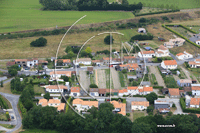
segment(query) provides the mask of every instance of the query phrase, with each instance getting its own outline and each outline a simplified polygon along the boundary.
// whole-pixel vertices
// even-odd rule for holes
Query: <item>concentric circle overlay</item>
[[[101,33],[100,33],[95,36],[95,35],[88,39],[81,47],[77,55],[77,59],[78,59],[80,52],[87,43],[91,40],[97,36],[105,34],[110,34],[110,57],[113,57],[112,56],[112,34],[116,34],[124,36],[124,34],[117,32],[103,32]],[[74,25],[87,16],[85,14],[84,16],[77,20],[66,32],[63,36],[58,46],[56,54],[56,59],[57,61],[58,53],[58,52],[62,43],[63,40],[67,34],[71,29]],[[70,108],[79,115],[83,118],[85,118],[85,116],[84,116],[74,109],[67,100],[61,91],[60,92],[61,94],[64,99]],[[94,99],[96,99],[96,98],[88,93],[89,92],[85,90],[85,89],[81,83],[77,77],[77,79],[81,87],[87,95],[88,95]],[[137,43],[133,43],[137,46],[138,46],[142,54],[143,54],[143,51],[142,50]],[[56,79],[57,85],[60,91],[60,86],[59,86],[57,78]],[[144,61],[144,65],[146,71],[146,63],[144,58],[143,57]],[[56,76],[57,76],[56,73],[56,64],[55,62],[55,67],[54,71]],[[128,56],[131,50],[130,49],[129,53],[125,47],[124,45],[124,47],[126,51],[128,54]],[[144,75],[142,79],[142,80],[139,86],[137,87],[141,86],[142,81],[143,83]],[[77,66],[75,65],[76,74],[78,72],[77,70]],[[111,94],[111,82],[110,84],[110,94]],[[111,73],[110,75],[110,83],[111,81]],[[110,96],[109,94],[110,100],[111,102],[111,95]],[[133,46],[133,44],[131,47],[132,50]],[[110,58],[110,62],[111,62],[111,58]],[[110,66],[109,68],[111,69]]]

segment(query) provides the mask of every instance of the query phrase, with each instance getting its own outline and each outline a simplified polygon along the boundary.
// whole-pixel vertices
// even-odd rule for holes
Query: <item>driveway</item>
[[[0,121],[1,124],[9,124],[16,125],[15,128],[11,129],[7,129],[7,131],[6,129],[7,133],[11,133],[17,130],[22,126],[22,122],[21,117],[18,110],[17,106],[19,99],[20,96],[18,95],[9,94],[0,92],[1,96],[2,95],[10,102],[13,109],[13,112],[15,116],[16,120],[13,120],[9,122],[4,121]],[[1,126],[0,129],[3,129]]]
[[[150,74],[154,74],[155,76],[159,86],[163,86],[165,88],[166,87],[163,79],[162,76],[161,76],[159,71],[157,67],[155,66],[149,66]]]

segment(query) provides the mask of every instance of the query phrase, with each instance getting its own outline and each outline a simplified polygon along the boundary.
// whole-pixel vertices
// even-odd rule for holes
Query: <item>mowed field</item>
[[[176,1],[172,0],[141,0],[143,1],[139,0],[128,0],[129,2],[129,4],[139,3],[140,2],[144,4],[144,6],[149,7],[157,7],[158,5],[162,5],[166,6],[168,3],[169,8],[171,5],[176,6],[180,9],[189,9],[196,8],[200,8],[200,1],[198,0],[174,0]]]
[[[81,11],[83,12],[77,11],[43,11],[41,10],[42,6],[39,2],[39,0],[0,0],[0,33],[19,31],[25,30],[36,29],[54,27],[59,26],[57,27],[63,26],[67,26],[71,25],[77,20],[83,16],[88,15],[83,19],[77,24],[85,24],[102,22],[118,20],[125,19],[134,18],[134,15],[130,12],[102,11]]]
[[[8,59],[29,58],[45,58],[55,56],[57,49],[59,43],[63,35],[52,35],[43,37],[47,39],[47,46],[43,47],[30,47],[30,43],[34,40],[38,39],[40,37],[33,37],[14,39],[10,39],[0,40],[0,59]],[[88,39],[95,35],[99,34],[101,32],[84,32],[82,33],[78,33],[68,34],[63,41],[59,51],[59,55],[64,55],[65,53],[64,51],[67,46],[77,45],[80,46],[84,44]],[[117,50],[121,49],[120,48],[121,41],[129,41],[132,36],[138,34],[136,29],[128,29],[124,30],[118,30],[118,32],[120,32],[124,34],[124,36],[113,34],[114,42],[113,46],[112,48]],[[104,44],[104,38],[109,34],[105,34],[103,35],[97,36],[88,42],[83,48],[90,47],[91,47],[93,53],[94,52],[108,49],[111,47],[108,45]]]

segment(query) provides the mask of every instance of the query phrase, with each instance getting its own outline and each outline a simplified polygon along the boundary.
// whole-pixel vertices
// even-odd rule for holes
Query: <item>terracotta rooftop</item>
[[[110,57],[103,57],[103,60],[110,60]],[[112,61],[112,56],[111,59]]]
[[[139,53],[143,54],[154,54],[156,52],[152,51],[143,51]]]
[[[158,49],[163,50],[168,50],[168,48],[163,45],[160,45]]]
[[[38,62],[39,64],[44,63],[48,63],[48,61],[43,60],[39,60]]]
[[[47,99],[40,99],[38,103],[39,104],[41,104],[43,106],[47,106],[48,104],[48,103]]]
[[[45,88],[47,89],[68,89],[68,87],[63,85],[50,85]],[[59,86],[59,87],[58,88],[58,86]]]
[[[127,87],[127,90],[135,90],[139,87],[135,86],[130,86],[132,87]]]
[[[179,79],[180,83],[192,83],[192,80],[190,79],[180,79],[180,81]]]
[[[200,103],[200,98],[191,98],[190,103],[190,105],[199,105]]]
[[[71,92],[80,92],[80,87],[71,87]]]
[[[179,92],[179,88],[169,88],[168,91],[169,89],[169,94],[172,96],[176,96],[180,95]]]
[[[98,101],[83,101],[82,99],[76,98],[78,99],[74,99],[72,103],[72,104],[76,104],[87,105],[90,107],[92,107],[93,106],[98,108]]]
[[[125,117],[126,113],[126,104],[124,103],[120,103],[116,101],[112,101],[109,103],[114,104],[112,105],[116,108],[120,108],[121,110],[121,111],[117,113],[124,115]]]
[[[65,103],[60,103],[60,105],[59,106],[55,106],[57,107],[57,111],[65,110]]]
[[[164,64],[167,65],[177,65],[177,64],[176,60],[164,60]]]
[[[176,56],[180,56],[185,54],[183,53],[180,53],[176,54]]]
[[[118,93],[122,93],[127,92],[127,89],[123,89],[118,91],[120,92]]]
[[[15,65],[15,62],[8,62],[7,61],[6,66],[10,66]]]
[[[153,87],[144,87],[143,90],[145,92],[150,92],[151,91],[152,92],[153,91]]]
[[[90,88],[90,92],[99,92],[99,89],[97,88]]]
[[[191,89],[194,90],[200,90],[200,86],[192,86]]]
[[[122,58],[127,59],[135,59],[137,57],[131,56],[125,56]]]
[[[62,102],[58,99],[49,99],[48,104],[58,104]]]
[[[71,77],[71,71],[54,71],[50,72],[50,75],[56,75],[54,74],[59,75],[65,75],[69,77]]]
[[[69,59],[58,59],[58,60],[63,62],[64,63],[70,63],[72,61]],[[55,60],[55,63],[57,63],[57,60]]]
[[[77,62],[84,61],[91,61],[91,58],[80,58],[76,59]]]
[[[142,106],[147,107],[149,106],[149,102],[147,101],[132,101],[131,104],[133,105],[137,105],[138,107],[138,105]]]
[[[92,60],[93,63],[102,62],[99,60]]]
[[[15,62],[20,62],[25,61],[26,63],[27,59],[15,59]]]

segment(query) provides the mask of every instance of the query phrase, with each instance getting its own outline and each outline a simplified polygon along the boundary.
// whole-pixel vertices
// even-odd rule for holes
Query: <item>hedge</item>
[[[158,96],[158,98],[165,98],[165,96]]]
[[[8,106],[6,102],[2,97],[0,94],[0,106],[4,108],[4,109],[8,109]]]
[[[9,112],[6,112],[6,116],[8,121],[10,121],[10,117]]]
[[[131,97],[146,97],[146,95],[134,95]]]
[[[153,86],[154,89],[163,89],[165,87],[161,86]]]
[[[185,100],[184,99],[186,98],[180,98],[180,104],[183,112],[188,113],[198,113],[199,114],[200,113],[200,109],[198,108],[186,108]]]
[[[27,111],[26,109],[20,100],[19,99],[19,103],[18,103],[21,113],[22,113],[22,117],[24,117],[26,115]]]
[[[69,105],[67,103],[66,106],[66,114],[69,109]],[[71,100],[71,97],[69,97],[67,101],[70,105]]]
[[[188,42],[199,48],[200,48],[200,45],[198,45],[195,43],[186,38],[186,37],[175,31],[166,26],[167,25],[162,24],[162,28],[163,27],[177,35],[181,37],[187,41]]]
[[[156,14],[166,13],[173,12],[177,12],[181,10],[178,9],[176,10],[169,10],[156,12],[152,12],[140,14],[136,14],[132,13],[136,16],[142,16]]]

